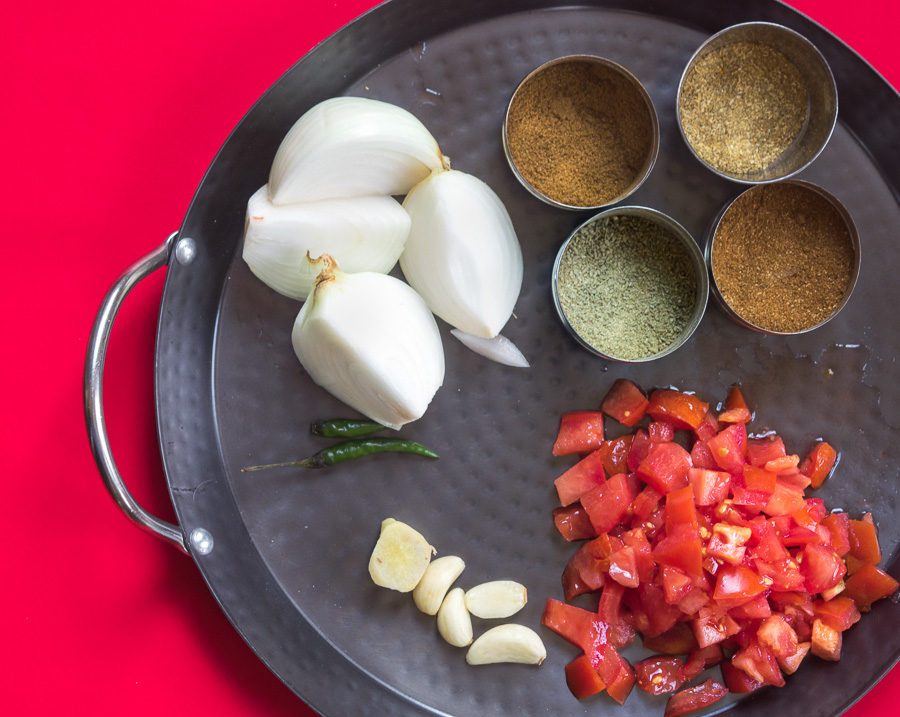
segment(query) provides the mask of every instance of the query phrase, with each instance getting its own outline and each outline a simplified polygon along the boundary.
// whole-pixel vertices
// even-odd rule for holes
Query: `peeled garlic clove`
[[[492,628],[481,635],[471,645],[466,656],[467,664],[474,665],[507,662],[539,665],[546,657],[546,649],[537,633],[528,627],[516,624],[506,624]]]
[[[433,312],[452,326],[474,336],[491,338],[497,335],[510,317],[521,288],[523,275],[522,252],[509,215],[501,201],[489,186],[472,175],[454,169],[433,174],[415,186],[406,197],[403,205],[410,215],[412,223],[400,264],[407,281],[420,293]]]
[[[426,614],[436,615],[450,587],[463,571],[465,567],[464,561],[456,556],[444,556],[430,563],[423,576],[413,592],[413,599],[418,609]]]
[[[527,602],[527,590],[522,584],[509,580],[500,580],[483,583],[467,591],[465,595],[467,608],[471,614],[483,619],[505,618],[510,616],[522,609]]]
[[[396,429],[422,416],[443,381],[445,365],[442,343],[435,319],[420,296],[404,282],[388,275],[370,272],[343,273],[328,254],[313,262],[321,269],[312,292],[297,316],[292,333],[293,349],[314,382],[363,415],[388,427]]]
[[[437,614],[437,625],[439,633],[447,643],[456,647],[465,647],[471,643],[474,635],[471,618],[465,606],[464,591],[460,588],[451,589],[442,602]]]
[[[267,185],[259,189],[248,201],[242,257],[253,273],[271,288],[290,298],[305,300],[319,271],[305,260],[308,253],[315,258],[327,252],[347,272],[372,271],[386,274],[395,266],[403,249],[410,225],[409,216],[396,200],[387,196],[324,200],[300,204],[279,205],[271,203]]]
[[[419,532],[405,523],[389,518],[383,521],[380,534],[369,561],[369,570],[371,578],[377,585],[402,592],[409,592],[413,590],[424,574],[431,560],[434,549]]]
[[[272,201],[278,205],[332,198],[383,195],[402,195],[432,172],[444,169],[446,162],[434,138],[420,120],[403,108],[373,99],[354,97],[339,97],[326,100],[309,109],[290,129],[276,152],[270,172],[269,185]]]
[[[489,339],[473,336],[457,329],[452,329],[451,334],[467,347],[476,353],[496,362],[513,367],[528,368],[530,364],[519,349],[508,339],[500,334]]]

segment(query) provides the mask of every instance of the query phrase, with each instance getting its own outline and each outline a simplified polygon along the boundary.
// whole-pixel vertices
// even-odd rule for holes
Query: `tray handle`
[[[127,517],[143,529],[173,544],[185,553],[189,552],[186,537],[180,527],[157,518],[145,510],[131,495],[124,482],[113,457],[109,441],[103,407],[103,377],[106,355],[113,322],[126,296],[142,280],[158,269],[167,265],[173,249],[177,232],[168,237],[165,242],[129,267],[111,287],[104,298],[94,322],[88,345],[84,381],[84,409],[90,443],[99,471],[106,487],[115,502]]]

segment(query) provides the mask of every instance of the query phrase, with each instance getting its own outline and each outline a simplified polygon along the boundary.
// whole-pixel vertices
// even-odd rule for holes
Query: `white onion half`
[[[392,104],[372,99],[355,97],[339,97],[323,101],[306,112],[287,133],[275,155],[268,182],[272,200],[276,205],[343,197],[382,195],[402,195],[433,171],[444,169],[446,162],[436,141],[421,121],[408,111]]]
[[[474,336],[491,338],[497,335],[509,319],[520,291],[523,277],[523,262],[521,249],[508,213],[502,202],[488,185],[469,174],[454,169],[432,174],[413,188],[402,204],[411,217],[412,223],[400,264],[407,281],[419,292],[434,313],[452,326]]]
[[[309,298],[300,310],[293,327],[292,342],[296,355],[314,382],[360,413],[386,426],[396,429],[422,416],[443,381],[445,367],[442,343],[436,321],[421,297],[404,282],[388,275],[370,272],[344,273],[325,255],[315,262],[322,271]]]
[[[410,218],[398,201],[388,196],[325,200],[303,204],[275,205],[270,201],[266,185],[251,197],[248,203],[242,257],[254,274],[275,291],[294,299],[304,300],[308,295],[318,271],[306,261],[307,252],[312,258],[327,253],[347,272],[372,271],[386,274],[395,266],[404,246],[410,225]]]

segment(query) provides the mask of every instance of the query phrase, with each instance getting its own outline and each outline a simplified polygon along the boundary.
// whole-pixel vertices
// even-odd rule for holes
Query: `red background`
[[[6,270],[1,290],[11,323],[3,358],[7,386],[4,410],[5,492],[4,588],[0,591],[5,667],[0,672],[0,712],[13,715],[90,714],[99,717],[124,714],[309,715],[313,714],[265,668],[227,622],[190,559],[136,528],[120,514],[103,489],[88,446],[82,412],[82,374],[88,334],[101,297],[120,272],[178,228],[192,196],[215,152],[252,103],[312,46],[375,4],[372,0],[236,2],[232,0],[156,0],[152,3],[70,2],[5,2],[0,10],[3,109],[0,114],[3,197],[7,198]],[[164,272],[158,272],[132,292],[115,325],[106,372],[106,406],[115,456],[133,494],[155,515],[174,521],[157,450],[152,393],[154,332]],[[900,68],[895,35],[900,14],[894,0],[791,0],[790,4],[827,27],[874,65],[896,87],[900,87]],[[848,713],[853,717],[895,713],[900,687],[899,667]]]

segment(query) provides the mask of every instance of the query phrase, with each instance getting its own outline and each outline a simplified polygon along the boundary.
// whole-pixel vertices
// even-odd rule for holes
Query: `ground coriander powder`
[[[800,184],[788,182],[755,187],[741,195],[725,212],[715,233],[711,257],[713,277],[724,301],[744,320],[762,329],[783,333],[804,331],[817,325],[829,317],[842,301],[853,280],[855,251],[846,221],[832,203],[818,192]]]
[[[680,241],[662,226],[644,217],[627,215],[601,218],[588,223],[574,234],[560,259],[557,277],[557,291],[561,308],[572,328],[588,343],[606,355],[623,360],[640,360],[656,355],[671,346],[689,325],[697,299],[697,280],[690,256]]]
[[[712,167],[726,174],[744,174],[764,169],[777,159],[800,134],[807,116],[808,106],[807,92],[800,72],[792,62],[776,49],[764,44],[752,42],[737,42],[717,49],[698,59],[684,79],[679,98],[680,120],[686,138],[697,154]]]
[[[542,194],[562,204],[579,207],[594,207],[613,202],[625,194],[641,175],[654,146],[654,132],[651,112],[634,81],[615,69],[604,64],[587,60],[571,60],[548,65],[529,77],[516,92],[510,105],[506,124],[507,144],[513,162],[524,179]]]

